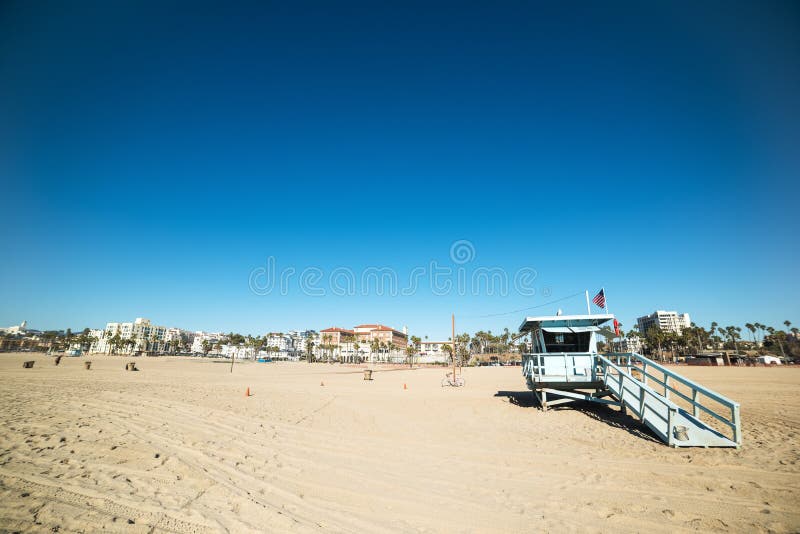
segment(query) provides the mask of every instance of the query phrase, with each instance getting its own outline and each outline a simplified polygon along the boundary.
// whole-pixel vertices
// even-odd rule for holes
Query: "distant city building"
[[[164,340],[170,351],[174,351],[179,348],[180,350],[184,351],[190,348],[193,344],[195,333],[193,332],[172,327],[173,328],[167,328],[164,336]]]
[[[390,327],[378,324],[363,324],[355,327],[351,330],[339,327],[332,327],[320,331],[317,346],[322,352],[318,356],[325,357],[330,348],[322,348],[322,346],[333,346],[333,358],[353,362],[365,359],[373,361],[402,361],[405,357],[405,349],[408,344],[408,334]],[[376,342],[381,346],[373,351],[372,346]]]
[[[452,342],[448,341],[422,341],[420,344],[420,348],[418,360],[419,363],[444,363],[448,362],[450,357],[449,353],[445,348],[445,346],[452,346]]]
[[[10,335],[24,335],[27,330],[27,321],[21,321],[23,322],[19,325],[10,326],[5,328],[0,328],[0,333]]]
[[[312,330],[306,330],[302,331],[295,330],[289,331],[288,335],[292,338],[295,353],[298,358],[307,352],[308,344],[310,341],[314,345],[318,345],[318,335],[316,331]]]
[[[408,344],[408,337],[407,333],[396,330],[391,327],[378,324],[365,324],[354,327],[353,331],[358,342],[369,345],[374,340],[387,345],[393,344],[397,347],[405,348]]]
[[[272,349],[270,353],[272,358],[284,360],[293,360],[299,358],[299,355],[295,346],[294,338],[290,334],[276,333],[269,333],[264,336],[266,346]]]
[[[641,340],[638,336],[634,336],[630,338],[626,337],[612,339],[612,347],[614,351],[619,352],[628,353],[633,352],[638,353],[642,353],[642,344]]]
[[[145,351],[156,352],[165,350],[166,344],[165,339],[167,328],[162,326],[153,325],[149,319],[137,318],[134,322],[116,323],[117,322],[108,323],[101,336],[92,345],[89,352],[108,353],[132,353],[138,351]],[[124,342],[114,346],[114,339],[119,339]]]
[[[193,353],[198,354],[206,352],[204,349],[204,341],[205,343],[205,347],[209,348],[218,343],[223,339],[224,335],[221,333],[211,333],[200,331],[194,332],[190,350]]]
[[[674,311],[666,311],[658,310],[651,314],[637,318],[639,332],[644,335],[652,328],[657,328],[665,332],[671,332],[681,334],[682,330],[691,326],[690,318],[688,313],[679,314]]]
[[[331,328],[324,329],[320,331],[320,340],[321,344],[339,346],[345,343],[351,343],[354,339],[354,331],[338,327],[329,327]]]
[[[231,356],[235,359],[255,359],[255,351],[253,347],[242,345],[237,345],[223,344],[220,348],[220,353],[222,356],[230,358]]]

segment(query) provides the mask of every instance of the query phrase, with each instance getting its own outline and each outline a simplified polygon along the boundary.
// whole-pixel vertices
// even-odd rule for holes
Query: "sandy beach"
[[[744,436],[742,449],[670,449],[634,420],[614,409],[583,404],[540,412],[534,404],[518,368],[465,368],[466,388],[440,388],[444,369],[377,369],[372,382],[363,381],[360,367],[301,363],[237,363],[231,375],[228,364],[205,359],[137,358],[138,373],[123,370],[130,358],[91,356],[92,370],[84,370],[83,358],[64,358],[57,368],[52,358],[39,354],[0,354],[0,531],[118,532],[243,532],[266,531],[401,532],[684,531],[794,532],[800,530],[800,368],[680,368],[681,373],[741,403]],[[22,369],[23,360],[36,360],[34,369]]]

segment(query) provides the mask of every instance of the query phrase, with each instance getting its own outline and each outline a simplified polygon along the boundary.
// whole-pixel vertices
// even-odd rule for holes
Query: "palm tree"
[[[149,337],[149,341],[150,349],[154,354],[158,351],[158,346],[157,333],[154,328]]]
[[[411,345],[414,349],[415,353],[415,355],[419,353],[420,352],[421,344],[421,338],[417,336],[411,336]],[[413,367],[413,362],[412,365]]]
[[[253,337],[249,335],[247,337],[247,345],[250,346],[253,351],[253,359],[257,358],[259,352],[263,346],[264,341],[262,337],[260,336]]]
[[[762,326],[760,323],[756,322],[754,322],[753,325],[756,331],[756,345],[758,345],[758,336],[761,332],[762,328]]]
[[[444,343],[442,347],[443,350],[448,353],[448,354],[451,359],[451,361],[454,357],[454,352],[453,347],[451,343]]]
[[[741,338],[739,334],[742,328],[733,326],[728,326],[724,328],[724,332],[728,335],[729,339],[733,342],[735,351],[738,355],[739,351],[737,340]]]
[[[408,345],[406,348],[406,360],[409,365],[410,368],[413,368],[413,358],[415,353],[415,349],[412,345]]]
[[[108,345],[110,346],[112,355],[123,345],[123,341],[118,331],[109,339]]]
[[[663,361],[662,350],[662,345],[664,341],[664,332],[658,328],[654,327],[647,329],[645,338],[648,344],[651,349],[657,346],[658,352],[658,359]]]
[[[374,356],[377,351],[379,348],[379,343],[376,339],[372,339],[369,344],[370,350],[370,365],[374,365]]]
[[[324,334],[322,337],[323,344],[323,348],[327,351],[328,354],[327,363],[330,363],[331,354],[330,352],[332,347],[331,342],[333,337],[329,334]]]
[[[785,354],[782,343],[777,331],[772,327],[768,327],[765,329],[769,332],[772,342],[777,342],[781,351],[782,356],[785,357]]]
[[[754,346],[756,342],[755,338],[755,334],[756,328],[754,324],[750,323],[746,323],[745,326],[751,333],[751,336],[753,340],[753,341]]]

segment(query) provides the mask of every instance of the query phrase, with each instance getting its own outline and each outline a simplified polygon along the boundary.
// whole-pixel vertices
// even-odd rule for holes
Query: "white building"
[[[206,346],[210,348],[214,345],[220,342],[223,338],[223,333],[211,333],[200,331],[194,332],[190,352],[197,354],[201,354],[205,353],[204,342],[206,342]]]
[[[451,341],[422,341],[420,344],[420,351],[417,360],[420,363],[446,363],[450,361],[450,353],[446,351],[445,346],[452,346]]]
[[[637,318],[639,333],[646,334],[648,330],[655,327],[665,332],[673,332],[681,335],[682,330],[691,326],[690,318],[688,313],[679,314],[675,311],[666,311],[658,310],[651,314]]]
[[[90,348],[90,352],[105,353],[132,353],[138,351],[160,352],[165,350],[166,344],[165,338],[167,327],[153,325],[149,319],[137,318],[134,322],[116,323],[107,323],[106,327],[100,337]],[[112,343],[116,339],[120,339],[121,343],[116,346]]]
[[[27,329],[27,321],[21,321],[23,322],[19,325],[10,326],[5,328],[0,328],[0,333],[4,334],[15,335],[24,335]]]
[[[305,331],[292,330],[287,333],[292,340],[294,351],[298,357],[306,353],[308,344],[310,342],[317,346],[318,342],[318,333],[314,330],[303,330]]]
[[[612,349],[616,352],[628,353],[633,352],[641,354],[642,350],[642,344],[641,340],[637,335],[630,338],[625,337],[619,338],[614,338],[612,341]]]
[[[221,347],[220,354],[225,357],[231,357],[232,354],[235,359],[255,359],[255,351],[253,347],[242,345],[235,345],[223,344]]]
[[[294,344],[294,340],[290,335],[279,333],[269,333],[264,336],[266,346],[272,348],[272,357],[276,359],[282,359],[284,360],[295,359],[299,356],[296,352]]]

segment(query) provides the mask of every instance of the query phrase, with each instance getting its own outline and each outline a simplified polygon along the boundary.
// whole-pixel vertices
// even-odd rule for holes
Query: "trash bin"
[[[365,369],[364,372],[364,380],[372,380],[372,372],[374,372],[370,369]]]
[[[84,364],[86,370],[89,370],[91,367],[91,361],[85,361]]]

